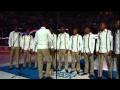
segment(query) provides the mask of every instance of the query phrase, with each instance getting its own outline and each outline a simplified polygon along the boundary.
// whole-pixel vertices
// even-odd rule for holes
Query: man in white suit
[[[102,72],[103,64],[104,60],[106,60],[109,72],[109,79],[113,78],[112,77],[112,57],[111,59],[113,48],[113,37],[111,31],[107,29],[107,24],[105,22],[101,22],[100,25],[100,30],[98,34],[98,37],[96,46],[96,50],[98,57],[99,61],[97,62],[99,62],[98,73],[98,78],[101,79],[102,79]]]
[[[115,26],[116,26],[115,39],[115,51],[114,49],[115,54],[115,58],[117,62],[117,65],[118,77],[120,80],[120,20],[119,18],[116,22]]]
[[[35,37],[35,45],[37,45],[37,57],[38,67],[39,75],[39,79],[42,79],[43,77],[43,61],[44,57],[47,62],[46,69],[45,75],[46,74],[45,76],[48,77],[52,76],[51,75],[51,61],[50,57],[52,56],[50,56],[49,43],[53,42],[52,41],[52,36],[50,30],[49,30],[44,26],[43,26],[36,32]]]
[[[67,73],[68,71],[68,54],[69,46],[69,42],[70,38],[69,40],[69,34],[65,32],[65,28],[63,27],[61,27],[60,30],[60,34],[58,35],[57,44],[57,49],[59,54],[58,67],[58,68],[60,71],[63,64],[62,61],[63,61],[65,65],[64,66],[66,67],[64,67]]]
[[[20,43],[21,39],[20,41],[21,36],[19,31],[18,33],[18,29],[16,26],[15,28],[11,33],[10,31],[8,43],[10,48],[10,63],[9,68],[12,69],[13,67],[13,62],[15,57],[16,63],[16,68],[19,68],[19,55],[20,49],[20,45],[21,41]]]
[[[85,33],[83,37],[83,51],[84,55],[85,63],[84,75],[89,73],[89,69],[90,71],[90,77],[93,78],[94,76],[94,56],[95,44],[95,40],[97,37],[98,36],[92,33],[92,28],[90,26],[86,26],[84,29],[84,33]]]
[[[70,38],[70,49],[69,50],[71,51],[72,59],[72,72],[75,72],[76,71],[78,75],[80,72],[80,62],[81,54],[83,50],[83,45],[82,36],[78,34],[78,29],[76,28],[73,29],[73,34]]]

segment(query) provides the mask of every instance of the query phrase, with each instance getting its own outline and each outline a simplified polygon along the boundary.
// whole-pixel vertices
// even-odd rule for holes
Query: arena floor
[[[1,54],[0,55],[0,79],[38,79],[38,70],[36,69],[27,68],[25,69],[21,68],[20,70],[14,69],[15,70],[10,70],[8,69],[9,59],[9,54],[7,53],[3,53]],[[53,75],[51,77],[54,79],[90,79],[89,76],[90,75],[83,75],[85,76],[81,75],[83,72],[83,70],[80,71],[82,72],[78,75],[77,73],[76,75],[76,72],[72,74],[68,73],[66,73],[64,69],[60,71],[56,73],[57,72],[53,72]],[[106,76],[107,78],[106,71],[107,73],[107,68],[105,64],[104,65],[104,69],[103,67],[104,72],[104,76],[105,78],[103,79],[107,79]],[[114,71],[116,71],[116,65],[114,65]],[[96,63],[95,65],[95,69],[98,69],[96,68],[97,66],[97,65]],[[21,62],[22,63],[23,63],[22,59]],[[34,58],[33,56],[32,58]],[[97,60],[96,62],[97,64]],[[69,70],[70,72],[70,69]]]

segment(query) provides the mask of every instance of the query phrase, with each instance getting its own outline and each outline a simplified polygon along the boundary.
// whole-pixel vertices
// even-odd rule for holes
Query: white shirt
[[[115,54],[120,54],[120,30],[117,30],[117,31],[115,35]]]
[[[42,27],[36,32],[35,37],[35,45],[37,45],[37,49],[49,49],[49,42],[53,41],[52,40],[52,36],[50,30],[49,30],[44,27]]]
[[[57,35],[53,33],[52,36],[53,40],[52,38],[51,48],[53,49],[57,49]]]
[[[32,49],[33,52],[37,52],[37,43],[35,46],[35,38],[33,38]]]
[[[9,36],[9,40],[8,41],[9,47],[20,47],[20,33],[18,32],[13,31],[11,32],[10,32]]]
[[[33,41],[33,37],[30,35],[24,35],[22,39],[23,40],[22,43],[22,49],[24,50],[28,50],[32,49],[33,45],[32,47]]]
[[[82,36],[78,34],[74,35],[73,34],[70,38],[70,50],[74,52],[78,52],[83,50],[83,47]]]
[[[107,53],[111,50],[113,50],[113,38],[112,34],[110,30],[105,29],[105,30],[102,31],[98,33],[98,37],[96,47],[96,51],[102,53]]]
[[[64,33],[60,33],[58,36],[57,44],[57,48],[58,50],[61,49],[69,49],[69,42],[70,38],[69,40],[69,34],[65,32]]]
[[[89,34],[85,34],[83,37],[83,53],[94,53],[95,47],[95,40],[97,37],[97,35],[90,33]]]

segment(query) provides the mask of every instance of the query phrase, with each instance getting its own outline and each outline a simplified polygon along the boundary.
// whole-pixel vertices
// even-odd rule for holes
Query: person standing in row
[[[37,57],[38,67],[39,75],[39,79],[42,79],[43,77],[43,61],[44,57],[47,62],[46,69],[45,75],[46,73],[46,77],[50,77],[51,75],[51,58],[50,60],[51,55],[50,57],[49,43],[50,42],[52,41],[52,36],[50,30],[49,30],[45,28],[47,27],[43,26],[36,32],[35,37],[35,45],[37,45]]]
[[[116,22],[115,27],[116,27],[115,40],[115,57],[117,64],[118,77],[116,78],[120,79],[120,21],[119,18]]]
[[[9,68],[12,69],[13,68],[13,64],[14,58],[16,61],[16,68],[19,68],[19,59],[20,45],[21,47],[20,43],[21,39],[20,41],[21,36],[19,32],[18,33],[18,29],[19,28],[15,27],[15,30],[11,32],[10,31],[8,43],[10,48],[10,63]]]
[[[83,51],[83,47],[82,36],[78,34],[78,29],[76,28],[73,29],[73,34],[70,38],[70,49],[72,57],[72,68],[71,72],[77,72],[78,75],[80,72],[80,64],[81,52]]]
[[[57,36],[52,30],[52,38],[53,36],[51,47],[51,52],[52,62],[53,70],[54,70],[58,69],[56,67],[56,63],[57,53],[56,48],[57,50]]]
[[[32,49],[34,56],[34,67],[37,68],[38,67],[37,56],[37,44],[35,44],[35,34],[34,32],[33,38]]]
[[[107,24],[105,22],[101,22],[100,25],[100,32],[98,33],[98,37],[96,47],[96,53],[98,56],[98,64],[99,62],[98,66],[99,64],[98,69],[98,78],[101,79],[102,79],[102,72],[103,66],[103,62],[106,60],[108,68],[109,73],[109,77],[111,80],[112,76],[112,57],[111,59],[113,48],[113,37],[111,31],[107,29]]]
[[[69,40],[69,34],[65,32],[65,28],[63,27],[61,27],[60,30],[60,34],[58,35],[57,44],[57,48],[59,55],[58,66],[58,70],[61,70],[62,64],[63,66],[62,62],[64,62],[64,66],[66,67],[64,67],[66,72],[68,72],[68,54],[69,46],[69,42],[70,38]]]
[[[97,38],[93,33],[92,35],[92,30],[90,26],[86,26],[84,29],[85,36],[84,34],[83,39],[83,53],[85,61],[85,63],[84,74],[82,75],[85,75],[89,73],[89,69],[90,71],[90,75],[89,75],[92,79],[94,76],[94,57],[95,43],[95,39]]]
[[[29,28],[28,30],[27,28],[26,33],[23,37],[22,49],[23,49],[24,54],[23,59],[24,57],[24,62],[23,67],[26,67],[28,63],[28,67],[31,67],[31,55],[32,49],[33,39],[32,35],[29,34],[30,32]]]

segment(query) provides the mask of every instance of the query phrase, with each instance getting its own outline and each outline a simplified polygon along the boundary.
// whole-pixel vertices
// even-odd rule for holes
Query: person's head
[[[103,21],[101,23],[100,21],[99,29],[100,27],[100,31],[102,31],[107,28],[107,23]]]
[[[65,28],[63,27],[64,26],[60,27],[60,32],[63,33],[65,32]]]
[[[91,32],[91,27],[90,26],[86,26],[84,29],[84,33],[87,34]]]
[[[30,28],[26,29],[26,33],[29,34],[30,33],[30,29],[28,29]]]
[[[16,32],[18,32],[18,27],[16,25],[14,28],[15,33]]]
[[[73,35],[74,35],[78,34],[78,30],[79,29],[75,28],[73,30]]]
[[[42,27],[48,28],[48,24],[46,22],[42,22]]]
[[[118,19],[115,24],[115,27],[118,29],[120,29],[120,19]]]

